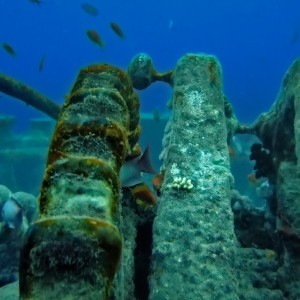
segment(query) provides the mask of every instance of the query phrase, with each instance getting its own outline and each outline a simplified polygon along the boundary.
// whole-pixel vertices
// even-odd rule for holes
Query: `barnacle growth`
[[[119,201],[120,193],[119,172],[125,158],[135,150],[140,131],[139,122],[139,104],[138,99],[132,88],[130,80],[125,72],[109,65],[94,65],[81,70],[72,90],[61,111],[52,140],[48,155],[47,166],[41,189],[39,200],[40,208],[40,219],[32,225],[28,232],[21,255],[20,274],[20,299],[40,299],[41,292],[48,299],[108,299],[121,254],[122,240],[117,224],[119,217]]]

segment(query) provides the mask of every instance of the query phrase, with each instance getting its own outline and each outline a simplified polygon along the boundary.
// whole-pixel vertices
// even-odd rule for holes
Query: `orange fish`
[[[152,179],[152,184],[154,189],[157,193],[158,196],[160,196],[160,192],[165,175],[165,171],[164,171],[159,174],[155,175]]]
[[[110,25],[111,29],[121,38],[124,39],[125,37],[125,36],[122,30],[118,24],[113,22],[111,22]]]
[[[4,42],[2,45],[3,49],[12,56],[16,56],[16,53],[12,46],[9,44]]]
[[[257,187],[259,183],[258,179],[256,178],[255,173],[251,173],[247,175],[248,182],[254,187]]]
[[[97,32],[93,30],[87,30],[86,33],[89,39],[94,43],[100,46],[101,47],[105,46],[104,45],[104,44],[101,38]]]
[[[233,159],[237,157],[237,154],[235,150],[232,146],[228,145],[230,146],[227,146],[228,154],[229,152],[229,157]]]
[[[137,204],[145,208],[151,208],[157,205],[157,200],[155,196],[150,189],[146,184],[141,184],[143,185],[138,185],[133,188],[130,189],[132,193],[136,200]]]

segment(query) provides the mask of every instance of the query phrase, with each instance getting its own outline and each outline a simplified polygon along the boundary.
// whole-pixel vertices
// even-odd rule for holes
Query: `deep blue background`
[[[294,59],[298,57],[300,52],[300,4],[295,0],[208,0],[204,1],[196,0],[175,1],[165,0],[107,0],[103,1],[93,0],[88,1],[99,9],[99,15],[95,17],[89,15],[81,9],[81,4],[86,1],[72,0],[44,0],[40,6],[32,3],[28,0],[0,0],[0,43],[6,42],[12,45],[18,55],[14,58],[0,48],[0,72],[6,74],[26,83],[59,103],[63,102],[64,96],[68,94],[80,68],[93,63],[106,62],[126,69],[132,57],[139,52],[145,52],[151,55],[158,70],[165,71],[174,67],[177,60],[186,52],[202,52],[216,55],[222,65],[225,93],[232,103],[241,122],[252,122],[259,113],[267,110],[275,99],[285,72]],[[19,129],[27,126],[28,118],[43,115],[34,109],[2,94],[0,100],[0,114],[9,114],[17,116]],[[158,84],[141,93],[142,111],[152,111],[155,107],[163,112],[171,91],[166,85]],[[85,33],[87,29],[97,30],[105,42],[103,50],[90,42]],[[108,26],[111,21],[117,22],[125,33],[127,39],[121,40]],[[46,55],[44,70],[39,73],[38,65],[42,55]],[[169,28],[170,19],[173,21],[173,29]]]

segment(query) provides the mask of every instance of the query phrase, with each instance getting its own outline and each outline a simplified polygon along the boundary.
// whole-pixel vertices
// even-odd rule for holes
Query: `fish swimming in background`
[[[29,2],[39,5],[43,2],[40,0],[29,0]]]
[[[94,43],[100,46],[101,47],[105,46],[104,45],[104,44],[101,38],[97,32],[93,30],[90,30],[90,29],[86,31],[86,33],[89,39]]]
[[[290,44],[293,45],[297,43],[299,39],[299,30],[296,28],[295,28],[293,33],[291,37]]]
[[[82,9],[87,13],[92,16],[96,17],[98,14],[98,9],[92,5],[88,3],[82,3],[81,6]]]
[[[113,22],[111,22],[110,25],[111,29],[121,38],[124,39],[125,37],[125,36],[122,30],[118,24]]]
[[[160,112],[156,107],[155,110],[154,108],[152,112],[153,118],[153,120],[156,122],[160,122],[161,119]]]
[[[143,183],[144,179],[140,176],[142,172],[153,174],[157,174],[157,172],[152,165],[150,157],[150,151],[149,146],[148,146],[141,155],[132,158],[126,161],[125,162],[122,166],[120,172],[120,180],[123,188],[124,187],[130,187]]]
[[[254,172],[250,173],[247,176],[248,181],[251,186],[256,188],[257,187],[262,183],[262,179],[261,178],[257,178]]]
[[[234,148],[230,145],[229,146],[228,144],[227,149],[229,156],[230,159],[235,159],[237,158],[237,154]]]
[[[157,193],[158,196],[160,196],[160,192],[165,176],[165,171],[161,171],[159,174],[155,175],[152,179],[152,184],[154,189]]]
[[[46,58],[46,55],[43,55],[40,60],[38,67],[38,70],[41,72],[43,70]]]
[[[22,225],[23,221],[23,210],[22,206],[18,203],[16,199],[12,197],[10,197],[4,204],[2,208],[1,214],[2,220],[7,227],[11,229],[20,229]]]
[[[5,51],[12,56],[14,56],[15,58],[16,54],[16,53],[13,47],[9,44],[4,42],[3,44],[2,42],[2,46]]]

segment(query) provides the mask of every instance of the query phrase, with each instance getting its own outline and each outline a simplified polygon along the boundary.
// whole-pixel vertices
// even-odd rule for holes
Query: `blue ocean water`
[[[224,91],[231,102],[240,121],[248,123],[253,121],[258,114],[269,109],[277,94],[284,74],[291,63],[300,53],[300,34],[299,1],[293,0],[201,0],[172,1],[166,0],[111,0],[107,1],[89,0],[89,3],[97,8],[99,13],[96,17],[85,12],[81,6],[84,0],[41,0],[40,4],[27,0],[0,0],[0,42],[10,44],[16,52],[15,58],[0,48],[0,72],[10,76],[27,84],[60,104],[64,101],[64,96],[68,94],[80,68],[90,64],[103,62],[112,64],[126,69],[132,57],[139,52],[146,52],[151,56],[158,71],[166,71],[173,68],[180,57],[187,52],[201,52],[216,55],[222,64],[224,83]],[[39,111],[1,93],[0,113],[13,115],[17,117],[19,129],[25,127],[29,118],[43,116]],[[157,109],[162,112],[166,110],[166,104],[170,97],[171,91],[166,85],[156,84],[141,93],[142,111],[147,112]],[[92,43],[85,34],[88,29],[97,30],[106,45],[102,48]],[[109,22],[117,22],[127,36],[122,40],[110,29]],[[46,59],[42,73],[38,69],[38,64],[44,55]]]
[[[299,1],[293,0],[188,0],[184,1],[156,0],[105,0],[0,0],[0,72],[25,83],[61,105],[68,94],[81,68],[94,63],[108,63],[126,69],[134,55],[140,52],[148,53],[153,59],[155,67],[158,71],[167,71],[175,67],[177,60],[187,52],[200,52],[215,55],[220,61],[223,72],[224,93],[232,104],[241,123],[250,123],[262,112],[268,110],[276,98],[283,76],[293,60],[300,55],[300,28]],[[5,165],[1,164],[2,178],[7,178],[7,183],[2,179],[0,184],[5,184],[14,191],[24,190],[37,194],[44,169],[44,162],[35,156],[33,151],[32,157],[21,160],[7,160]],[[17,132],[26,131],[30,118],[43,117],[42,113],[18,100],[12,98],[0,92],[0,114],[16,116],[17,122]],[[163,113],[169,110],[165,107],[171,96],[171,88],[164,83],[156,83],[143,91],[139,91],[142,112],[151,112],[155,109]],[[255,197],[256,189],[247,182],[247,174],[253,170],[248,160],[248,155],[244,155],[233,167],[233,173],[240,175],[234,186],[245,195]],[[86,34],[86,30],[96,30],[104,41],[104,47],[100,47],[90,41]],[[96,17],[82,10],[82,4],[87,2],[100,12]],[[156,122],[154,126],[143,129],[147,136],[162,130],[162,123]],[[109,27],[111,22],[117,23],[123,30],[126,38],[122,39]],[[161,167],[158,159],[161,143],[161,138],[158,144],[149,143],[154,149],[156,168]],[[17,55],[11,55],[2,47],[3,43],[9,44]],[[31,136],[32,140],[23,139],[24,144],[31,142],[36,148],[35,139]],[[44,68],[39,71],[39,64],[44,57]],[[143,148],[148,142],[149,137],[144,138]],[[15,281],[17,277],[8,277],[7,281]],[[17,135],[15,144],[23,138]]]

